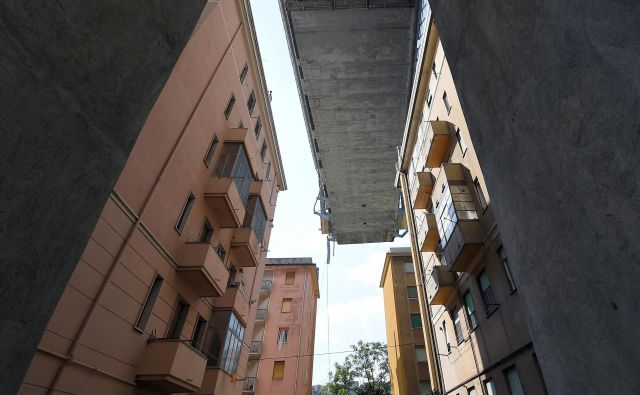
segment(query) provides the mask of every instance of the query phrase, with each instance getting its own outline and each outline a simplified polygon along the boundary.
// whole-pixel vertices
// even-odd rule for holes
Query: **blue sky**
[[[315,354],[344,351],[359,340],[368,341],[386,341],[382,293],[379,284],[385,253],[391,246],[408,246],[408,239],[396,239],[395,243],[348,245],[337,245],[329,267],[326,266],[326,237],[319,232],[319,218],[312,212],[318,190],[317,175],[313,163],[277,0],[251,0],[252,7],[268,88],[273,91],[271,103],[289,189],[279,195],[268,257],[282,257],[311,256],[320,268],[320,285],[321,297],[318,302],[318,310],[315,345]],[[313,383],[319,384],[327,382],[329,368],[329,355],[315,356]],[[331,366],[335,362],[342,362],[346,353],[330,355]],[[329,322],[330,343],[327,340],[327,326]]]

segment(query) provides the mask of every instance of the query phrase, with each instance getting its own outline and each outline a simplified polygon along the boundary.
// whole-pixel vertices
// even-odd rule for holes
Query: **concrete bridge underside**
[[[0,6],[0,137],[0,283],[0,393],[12,394],[17,391],[51,314],[80,256],[99,215],[147,116],[196,24],[205,4],[205,0],[192,0],[179,2],[114,0],[94,2],[42,1],[5,1]]]
[[[340,244],[392,241],[397,229],[398,190],[394,187],[395,167],[397,157],[396,146],[400,144],[406,115],[412,66],[415,9],[410,1],[282,1],[283,15],[295,71],[298,77],[301,100],[305,115],[311,148],[321,181],[326,187],[331,215],[332,233]]]

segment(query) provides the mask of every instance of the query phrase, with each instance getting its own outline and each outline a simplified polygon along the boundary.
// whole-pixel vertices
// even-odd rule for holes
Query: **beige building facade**
[[[423,332],[423,325],[418,298],[418,290],[412,257],[410,248],[391,248],[386,255],[380,285],[383,290],[388,354],[392,390],[392,394],[424,394],[431,389],[431,385],[427,363],[427,355]]]
[[[243,393],[260,395],[279,394],[294,394],[307,395],[311,394],[312,385],[317,301],[320,296],[318,284],[318,269],[311,258],[268,258],[257,301],[258,308],[251,338],[249,361]]]
[[[509,229],[501,229],[494,216],[494,211],[472,143],[449,68],[435,25],[430,21],[425,34],[423,49],[417,68],[410,109],[399,161],[398,186],[402,188],[416,276],[420,290],[419,294],[422,319],[430,324],[424,334],[427,341],[433,387],[442,393],[459,395],[546,394],[545,385],[537,362],[517,286],[509,265],[509,252],[501,244],[501,234]]]
[[[250,301],[258,299],[278,194],[286,185],[250,10],[242,0],[210,1],[146,122],[90,238],[41,339],[19,394],[155,394],[160,393],[241,394],[257,306]]]

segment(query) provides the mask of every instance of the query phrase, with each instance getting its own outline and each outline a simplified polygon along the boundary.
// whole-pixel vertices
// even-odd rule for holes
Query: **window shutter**
[[[284,374],[284,370],[285,362],[283,361],[275,361],[274,363],[273,374],[273,378],[283,378]]]
[[[506,370],[507,380],[509,384],[511,395],[525,395],[525,393],[521,383],[519,375],[515,366],[513,366]]]

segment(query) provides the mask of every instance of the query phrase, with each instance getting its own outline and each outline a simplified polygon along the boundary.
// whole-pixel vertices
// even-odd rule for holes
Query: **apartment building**
[[[501,234],[509,230],[500,228],[478,161],[436,26],[428,19],[423,48],[417,67],[408,120],[399,159],[398,186],[402,188],[419,292],[422,320],[430,325],[425,333],[432,377],[439,381],[433,386],[446,395],[546,394],[545,384],[538,365],[516,280],[510,269],[509,250],[502,245]]]
[[[418,298],[418,288],[414,271],[414,265],[410,248],[391,248],[386,255],[380,285],[383,290],[389,364],[392,394],[427,394],[431,387],[423,330],[423,323]]]
[[[283,394],[310,395],[312,391],[313,363],[317,302],[320,297],[318,283],[318,269],[311,258],[268,258],[260,288],[260,295],[257,299],[257,312],[250,345],[249,362],[243,388],[243,393],[260,395]]]
[[[250,9],[242,0],[223,0],[209,3],[150,114],[115,185],[42,337],[21,387],[19,394],[155,394],[160,393],[241,394],[257,306],[253,301],[259,297],[277,196],[286,186]]]

